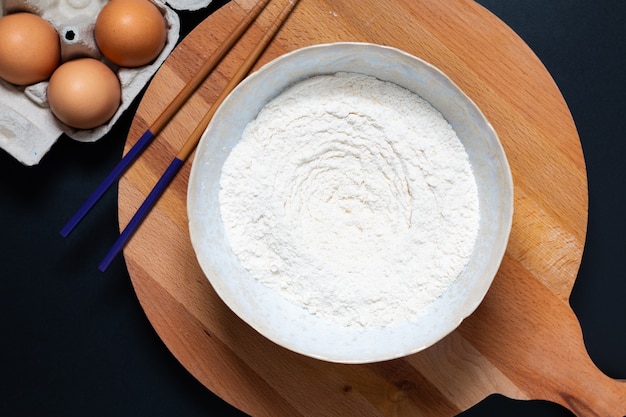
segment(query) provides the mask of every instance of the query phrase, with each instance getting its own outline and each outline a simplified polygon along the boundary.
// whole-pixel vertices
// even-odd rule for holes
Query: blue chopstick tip
[[[67,237],[95,205],[109,188],[115,183],[151,142],[154,138],[154,134],[148,129],[143,134],[137,142],[119,162],[103,181],[98,186],[61,230],[60,233],[63,238]]]
[[[100,264],[98,269],[104,273],[116,256],[121,252],[158,200],[184,164],[184,160],[178,158],[174,158],[168,167],[124,229],[107,254]]]

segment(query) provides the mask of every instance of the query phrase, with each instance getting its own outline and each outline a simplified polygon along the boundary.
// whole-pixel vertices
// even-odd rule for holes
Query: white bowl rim
[[[445,74],[433,65],[404,51],[393,47],[361,42],[338,42],[304,47],[285,54],[266,64],[239,84],[221,105],[205,132],[196,151],[189,181],[187,206],[191,241],[202,270],[220,297],[231,310],[249,325],[268,339],[286,348],[310,357],[338,363],[369,363],[397,358],[418,352],[434,344],[457,328],[460,323],[475,310],[482,301],[494,279],[505,252],[512,225],[513,209],[513,185],[511,172],[504,150],[494,129],[473,101]],[[206,253],[203,245],[206,235],[198,229],[198,197],[203,190],[202,177],[206,164],[203,160],[209,146],[217,146],[209,137],[224,126],[223,120],[229,118],[230,105],[245,89],[262,82],[264,76],[278,70],[288,62],[300,59],[307,54],[326,54],[336,50],[357,53],[373,51],[413,62],[438,79],[442,83],[475,114],[490,141],[490,150],[500,165],[504,192],[499,218],[501,225],[498,230],[497,244],[491,248],[490,264],[478,288],[472,292],[472,296],[445,326],[432,329],[427,336],[403,343],[399,334],[416,327],[400,328],[390,334],[378,335],[390,341],[382,348],[377,345],[372,349],[361,345],[374,342],[371,332],[351,333],[350,338],[340,341],[349,344],[347,348],[322,346],[329,339],[343,336],[340,332],[326,337],[318,345],[315,338],[299,335],[290,340],[290,330],[277,331],[276,327],[289,327],[288,323],[274,323],[270,326],[256,315],[251,314],[250,306],[246,309],[241,306],[239,296],[224,285],[224,278],[215,273],[215,265],[206,258],[214,255]],[[253,301],[258,308],[263,299]]]

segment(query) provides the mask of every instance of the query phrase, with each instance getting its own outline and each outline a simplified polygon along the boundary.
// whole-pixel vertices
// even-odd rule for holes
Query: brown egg
[[[105,64],[93,58],[81,58],[64,63],[55,71],[50,79],[47,91],[47,97],[51,111],[60,121],[72,127],[80,129],[91,129],[104,124],[113,116],[119,107],[121,98],[121,86],[116,74]]]
[[[14,13],[0,18],[0,77],[11,83],[19,85],[28,85],[47,80],[60,63],[60,44],[58,34],[54,28],[44,19],[32,13]]]
[[[156,6],[148,0],[112,0],[101,9],[96,21],[94,32],[98,47],[104,56],[117,65],[128,67],[136,67],[148,64],[154,60],[164,48],[167,38],[167,31],[165,18]]]

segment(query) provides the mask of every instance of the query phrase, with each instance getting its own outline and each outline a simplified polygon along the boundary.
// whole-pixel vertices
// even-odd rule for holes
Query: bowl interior
[[[335,43],[304,48],[282,56],[268,64],[242,82],[221,105],[203,136],[196,152],[188,188],[188,212],[191,241],[202,269],[220,297],[240,317],[267,338],[289,349],[314,358],[343,363],[365,363],[390,359],[417,352],[435,343],[456,328],[481,302],[493,280],[505,251],[511,227],[513,207],[513,189],[510,169],[497,135],[475,104],[446,76],[432,65],[397,49],[364,43]],[[479,234],[471,260],[458,280],[438,299],[432,304],[418,323],[400,323],[392,327],[365,329],[339,327],[308,313],[257,281],[243,268],[229,246],[221,219],[218,199],[222,167],[232,148],[236,145],[248,123],[254,119],[265,104],[295,82],[320,74],[332,74],[337,72],[357,72],[395,83],[416,93],[432,104],[449,121],[466,148],[478,187],[480,214]]]

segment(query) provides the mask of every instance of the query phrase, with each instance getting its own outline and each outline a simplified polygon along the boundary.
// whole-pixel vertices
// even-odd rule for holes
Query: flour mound
[[[438,111],[419,96],[395,84],[351,72],[309,78],[293,86],[266,105],[255,120],[249,124],[224,165],[220,183],[220,211],[230,245],[245,268],[258,280],[308,311],[341,326],[377,327],[417,320],[427,307],[457,279],[472,253],[479,227],[479,207],[476,183],[465,149],[452,128]]]

